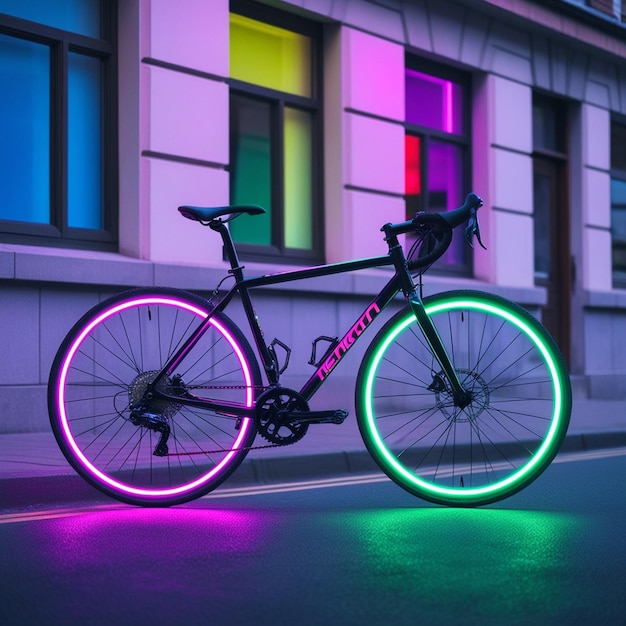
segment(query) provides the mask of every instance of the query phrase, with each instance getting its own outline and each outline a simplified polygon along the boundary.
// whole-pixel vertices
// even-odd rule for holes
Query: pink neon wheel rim
[[[69,369],[74,356],[92,330],[115,314],[134,307],[144,305],[162,305],[182,308],[202,318],[206,318],[207,313],[191,303],[169,296],[139,296],[124,301],[104,310],[86,325],[71,343],[62,362],[56,390],[56,402],[62,435],[69,449],[85,471],[97,481],[118,492],[142,498],[158,498],[179,496],[201,487],[223,472],[233,460],[247,436],[252,424],[249,418],[243,419],[232,448],[210,471],[187,483],[167,488],[140,488],[123,483],[97,468],[85,455],[77,443],[70,427],[65,405],[65,388]],[[251,373],[243,351],[229,330],[216,319],[212,319],[211,324],[226,340],[236,355],[243,374],[246,390],[245,405],[250,408],[253,404],[253,389]]]

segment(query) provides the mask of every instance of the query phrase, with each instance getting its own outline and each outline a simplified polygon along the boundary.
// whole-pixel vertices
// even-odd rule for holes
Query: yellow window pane
[[[286,107],[284,113],[284,168],[285,244],[287,248],[308,249],[313,248],[312,233],[312,140],[311,114],[305,112]]]
[[[238,80],[293,94],[311,97],[311,41],[309,37],[251,19],[237,14],[230,14],[230,76]]]

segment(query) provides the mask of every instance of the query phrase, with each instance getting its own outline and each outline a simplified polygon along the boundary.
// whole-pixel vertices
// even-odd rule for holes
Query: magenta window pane
[[[431,140],[428,147],[428,210],[439,212],[455,209],[463,203],[464,196],[463,181],[463,150],[458,146],[437,141]],[[463,247],[463,238],[455,237],[444,258],[444,263],[451,264],[460,264],[464,263]]]
[[[463,88],[458,83],[421,73],[410,69],[405,69],[405,114],[406,122],[449,133],[460,134],[464,133],[463,122]]]

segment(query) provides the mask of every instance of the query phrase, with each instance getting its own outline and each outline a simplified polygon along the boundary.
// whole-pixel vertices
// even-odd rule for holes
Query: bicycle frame
[[[192,349],[209,327],[214,311],[223,312],[236,294],[240,296],[245,315],[270,386],[279,386],[279,375],[277,364],[264,340],[263,333],[253,307],[250,292],[255,288],[366,269],[394,265],[395,273],[340,340],[329,348],[316,365],[316,371],[303,386],[299,392],[308,402],[328,378],[336,366],[350,350],[377,316],[386,308],[399,292],[403,292],[434,355],[450,383],[457,406],[467,406],[471,399],[463,388],[437,331],[425,310],[421,297],[409,271],[403,249],[391,224],[385,225],[382,229],[386,235],[385,240],[390,248],[388,255],[288,271],[245,279],[230,233],[223,221],[209,223],[211,228],[221,234],[226,254],[231,266],[230,273],[235,277],[235,283],[193,333],[165,365],[162,370],[148,387],[148,393],[155,397],[169,400],[181,404],[199,407],[238,417],[251,417],[251,408],[223,401],[215,402],[186,395],[173,397],[156,388],[160,380],[172,372]]]
[[[420,212],[405,222],[383,226],[387,255],[246,278],[226,224],[240,215],[261,215],[265,210],[254,205],[208,207],[180,206],[179,213],[220,233],[233,284],[222,290],[223,279],[208,299],[179,289],[144,287],[110,297],[87,312],[73,325],[54,358],[48,384],[48,405],[52,429],[63,454],[80,475],[103,492],[127,503],[151,506],[179,504],[204,495],[224,482],[240,465],[250,450],[299,442],[311,424],[343,424],[349,412],[335,405],[309,410],[312,399],[370,327],[376,327],[355,378],[354,410],[364,445],[380,469],[406,491],[438,504],[472,506],[491,503],[522,490],[547,468],[565,437],[571,411],[571,386],[565,362],[554,341],[537,319],[521,306],[497,295],[465,288],[421,299],[421,275],[450,246],[455,228],[463,225],[466,242],[481,241],[476,213],[483,200],[469,193],[463,206],[443,213]],[[276,339],[266,343],[253,307],[254,288],[289,287],[296,281],[381,267],[380,293],[362,300],[364,306],[340,334],[315,338],[310,362],[314,367],[299,391],[283,386],[281,378],[289,363],[290,349]],[[235,324],[225,315],[235,298],[246,316]],[[407,232],[416,236],[406,255],[397,239]],[[388,316],[388,305],[398,302],[402,309]],[[270,445],[254,446],[256,435],[262,436]]]

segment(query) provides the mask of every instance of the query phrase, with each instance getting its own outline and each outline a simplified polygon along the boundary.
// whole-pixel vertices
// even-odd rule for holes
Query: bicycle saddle
[[[228,205],[230,206],[210,207],[182,206],[178,207],[178,211],[186,218],[197,221],[207,223],[226,215],[230,216],[224,221],[228,221],[242,214],[255,215],[259,215],[265,213],[265,209],[257,205]]]

